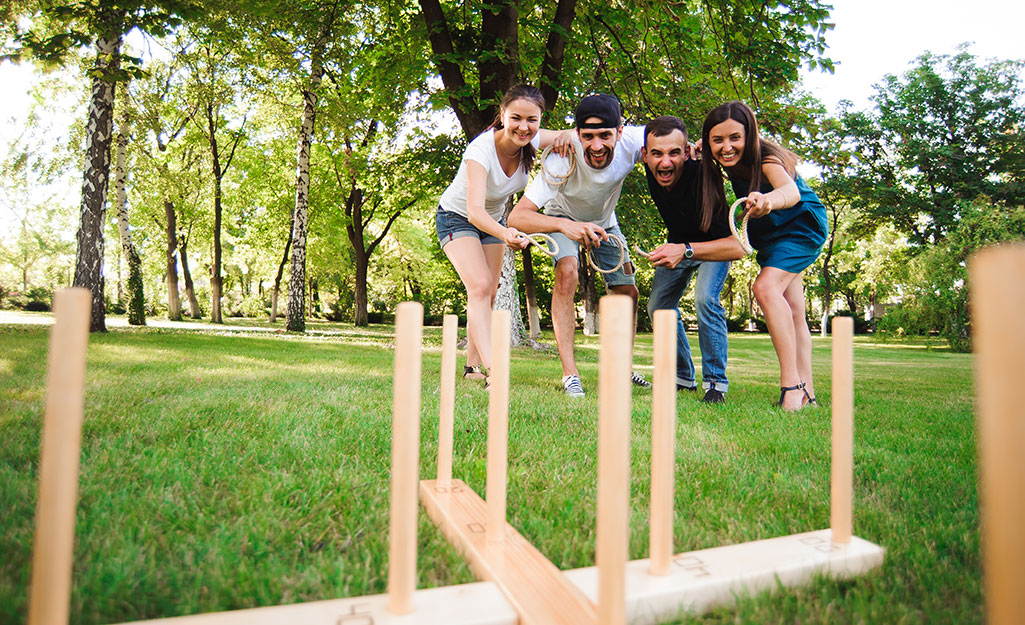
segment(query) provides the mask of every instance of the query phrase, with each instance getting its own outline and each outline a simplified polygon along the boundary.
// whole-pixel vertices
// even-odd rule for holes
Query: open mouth
[[[592,165],[597,166],[601,166],[605,164],[610,154],[610,150],[604,149],[603,150],[596,152],[589,150],[587,152],[588,157]]]
[[[719,155],[719,161],[724,164],[731,163],[736,160],[737,155],[737,151],[722,151]]]
[[[655,173],[656,180],[660,185],[666,186],[671,183],[675,174],[675,168],[658,168]]]

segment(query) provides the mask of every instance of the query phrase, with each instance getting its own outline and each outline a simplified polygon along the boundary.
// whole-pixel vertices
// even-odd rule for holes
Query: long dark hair
[[[749,181],[749,190],[760,190],[762,182],[762,164],[766,159],[777,160],[792,177],[795,173],[797,157],[794,153],[769,140],[760,138],[755,113],[742,101],[729,101],[713,109],[707,115],[702,128],[702,147],[706,155],[701,160],[701,176],[703,189],[701,207],[701,231],[707,231],[716,210],[725,210],[726,204],[723,175],[725,171],[711,155],[710,130],[719,124],[731,119],[741,124],[745,132],[745,143],[740,162],[727,173],[730,178]]]
[[[511,102],[522,99],[527,100],[537,105],[543,114],[545,110],[545,100],[539,88],[525,84],[517,84],[506,91],[500,104],[500,108],[491,124],[486,130],[502,129],[503,125],[501,120],[503,112]],[[529,173],[537,152],[533,144],[529,143],[521,149],[521,160],[524,171]]]

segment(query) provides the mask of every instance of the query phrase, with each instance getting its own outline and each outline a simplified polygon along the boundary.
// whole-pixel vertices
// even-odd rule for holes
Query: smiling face
[[[577,132],[583,147],[585,159],[590,167],[596,169],[602,169],[606,167],[612,162],[615,146],[622,134],[622,127],[617,128],[579,128]],[[601,123],[601,119],[594,117],[586,119],[585,123]]]
[[[531,100],[520,98],[507,104],[502,111],[501,119],[503,127],[512,141],[519,147],[525,146],[538,134],[542,112],[539,106]]]
[[[708,148],[713,158],[725,168],[732,167],[740,163],[744,150],[746,135],[744,126],[739,121],[728,119],[710,128],[708,135]]]
[[[683,171],[683,163],[687,160],[686,153],[686,139],[683,133],[678,130],[674,130],[670,133],[663,136],[647,135],[646,145],[642,150],[642,158],[659,185],[666,189],[672,189],[679,180]]]

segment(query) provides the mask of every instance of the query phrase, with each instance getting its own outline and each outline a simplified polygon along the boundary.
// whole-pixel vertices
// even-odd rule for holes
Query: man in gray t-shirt
[[[576,167],[562,184],[553,184],[543,175],[536,176],[509,216],[509,225],[523,232],[547,232],[558,242],[559,252],[555,259],[555,282],[552,295],[552,318],[563,371],[563,387],[568,396],[583,396],[584,392],[575,360],[574,343],[576,321],[574,303],[578,280],[578,250],[581,245],[592,254],[602,270],[612,269],[622,260],[622,267],[613,272],[602,274],[609,292],[631,296],[636,311],[638,296],[626,240],[616,223],[615,208],[624,180],[640,159],[644,138],[643,127],[623,126],[619,101],[611,95],[592,95],[583,99],[575,110],[576,136],[572,138]],[[557,177],[569,171],[569,159],[551,153],[543,165]],[[635,384],[646,387],[651,385],[634,371],[631,378]]]

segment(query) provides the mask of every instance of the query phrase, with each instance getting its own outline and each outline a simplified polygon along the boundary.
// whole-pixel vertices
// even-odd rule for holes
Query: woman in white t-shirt
[[[442,248],[457,272],[467,291],[467,358],[463,377],[485,380],[490,364],[490,333],[491,313],[500,275],[505,244],[514,249],[524,249],[528,243],[518,230],[504,226],[503,215],[508,199],[525,188],[532,163],[539,148],[547,147],[559,133],[540,130],[540,123],[544,107],[544,99],[539,89],[526,85],[516,85],[506,92],[498,115],[491,126],[471,142],[464,153],[457,175],[441,196],[436,216],[436,230]]]

